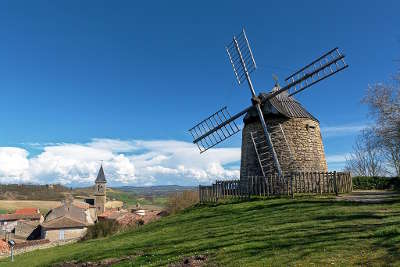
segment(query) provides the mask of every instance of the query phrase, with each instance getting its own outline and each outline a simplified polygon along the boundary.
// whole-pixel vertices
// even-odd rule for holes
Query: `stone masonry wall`
[[[97,214],[101,214],[104,213],[105,209],[106,200],[106,196],[104,195],[95,195],[95,205],[97,209]]]
[[[327,172],[327,167],[319,124],[319,123],[313,120],[304,118],[292,118],[290,119],[281,117],[279,118],[266,118],[266,122],[271,134],[276,152],[277,152],[281,167],[284,172],[297,171]],[[262,172],[256,154],[251,137],[250,132],[258,131],[262,132],[262,127],[258,121],[245,124],[242,134],[241,162],[240,177],[253,176],[261,176]],[[279,128],[279,122],[283,129],[287,142],[287,144]],[[269,152],[265,157],[269,158],[268,162],[273,162],[272,156]],[[266,174],[276,172],[272,163],[271,168]]]
[[[59,241],[60,239],[60,231],[64,231],[64,240],[77,239],[81,238],[82,237],[86,234],[87,230],[87,228],[85,227],[83,228],[75,228],[59,230],[60,229],[50,230],[45,230],[42,236],[45,239],[47,239],[51,241]]]

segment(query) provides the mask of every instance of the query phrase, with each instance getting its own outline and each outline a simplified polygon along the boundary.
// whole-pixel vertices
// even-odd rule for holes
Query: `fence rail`
[[[277,174],[264,177],[262,176],[252,176],[236,180],[231,180],[217,181],[210,186],[199,186],[199,199],[201,203],[210,202],[217,202],[224,199],[245,199],[254,196],[282,196],[284,195],[293,197],[297,194],[332,194],[347,193],[352,191],[352,180],[349,172],[296,172],[286,174],[280,178]]]

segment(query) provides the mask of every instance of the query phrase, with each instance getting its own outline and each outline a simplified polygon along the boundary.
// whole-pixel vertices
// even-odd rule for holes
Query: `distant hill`
[[[0,185],[0,200],[48,200],[55,201],[64,199],[67,193],[71,193],[73,191],[69,188],[61,185],[43,185],[11,184],[6,185]]]
[[[0,185],[0,200],[30,200],[53,201],[60,201],[64,199],[68,196],[72,196],[77,199],[92,198],[94,190],[93,187],[76,188],[72,188],[60,185],[43,185],[9,184],[7,185]],[[166,203],[168,196],[173,193],[188,190],[196,189],[196,187],[192,187],[172,185],[168,185],[166,186],[136,187],[130,186],[126,186],[114,188],[107,188],[107,198],[110,200],[118,200],[124,202],[125,207],[129,207],[138,204],[156,208],[162,208]]]
[[[0,200],[31,200],[54,201],[59,201],[64,200],[66,196],[71,195],[77,198],[86,198],[91,196],[93,191],[93,187],[79,188],[72,188],[57,184],[47,185],[18,184],[0,184]]]
[[[159,186],[138,187],[132,186],[127,186],[117,187],[116,189],[127,192],[131,192],[135,193],[139,195],[164,196],[166,196],[172,193],[178,192],[186,190],[194,190],[198,188],[194,186],[190,186],[168,185],[161,185]]]

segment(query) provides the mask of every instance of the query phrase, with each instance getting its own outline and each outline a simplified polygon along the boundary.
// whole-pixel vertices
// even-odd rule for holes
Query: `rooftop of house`
[[[53,209],[47,214],[43,223],[42,222],[42,227],[48,229],[56,229],[67,228],[84,227],[93,224],[93,218],[91,218],[88,209],[89,205],[85,204],[87,203],[72,201],[67,201],[61,206],[57,207]]]
[[[46,229],[57,229],[72,228],[85,227],[89,225],[89,223],[87,222],[72,218],[68,216],[61,216],[63,217],[59,217],[52,220],[46,221],[42,223],[42,227]]]
[[[114,220],[122,216],[128,212],[126,211],[109,210],[107,210],[102,213],[103,214],[98,215],[98,218],[101,218]]]
[[[27,215],[32,214],[36,214],[40,213],[40,210],[37,208],[21,208],[23,209],[18,209],[13,213],[16,214],[22,214]]]
[[[40,220],[41,216],[41,214],[40,213],[36,213],[34,214],[0,214],[0,221],[8,221],[25,220]]]

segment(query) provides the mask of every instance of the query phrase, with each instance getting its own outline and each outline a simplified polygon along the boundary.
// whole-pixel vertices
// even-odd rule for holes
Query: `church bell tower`
[[[104,213],[105,209],[106,199],[106,185],[107,181],[106,181],[102,165],[101,164],[97,177],[95,181],[95,191],[94,195],[95,199],[95,203],[94,203],[98,214],[100,214]]]

